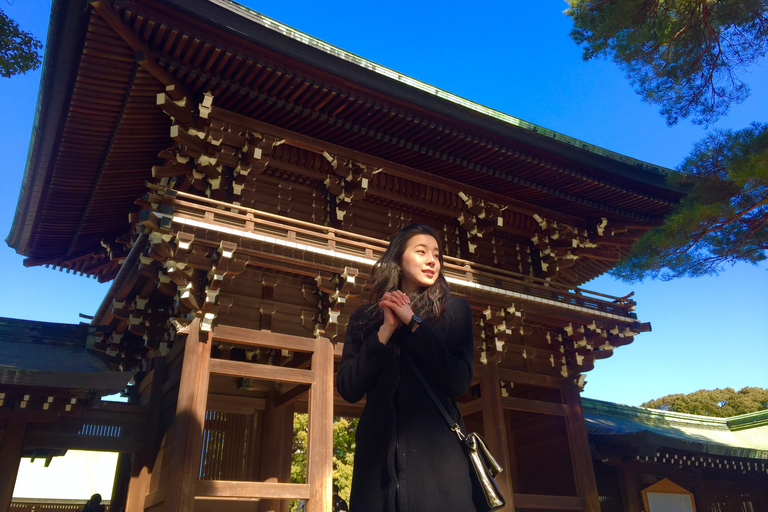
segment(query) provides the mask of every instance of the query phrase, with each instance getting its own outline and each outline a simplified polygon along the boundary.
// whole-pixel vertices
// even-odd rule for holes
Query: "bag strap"
[[[403,351],[402,355],[416,376],[423,386],[449,426],[457,435],[460,441],[464,441],[466,436],[462,431],[460,426],[447,411],[443,405],[442,405],[432,389],[407,353]]]

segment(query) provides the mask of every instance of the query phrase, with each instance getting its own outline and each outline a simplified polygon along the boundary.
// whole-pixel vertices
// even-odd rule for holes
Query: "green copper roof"
[[[643,443],[717,455],[763,459],[768,459],[768,410],[727,418],[719,418],[642,408],[583,398],[582,400],[586,424],[590,436],[615,436],[618,443],[621,436],[633,444]]]

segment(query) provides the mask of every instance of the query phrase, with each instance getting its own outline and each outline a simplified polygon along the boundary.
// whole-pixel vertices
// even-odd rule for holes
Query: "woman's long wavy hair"
[[[411,307],[415,313],[425,319],[438,319],[443,311],[446,297],[450,294],[450,288],[443,273],[443,251],[442,242],[433,228],[425,224],[411,223],[401,229],[392,239],[386,251],[373,267],[372,274],[372,286],[370,301],[372,311],[371,322],[377,322],[382,318],[383,314],[377,306],[378,302],[384,293],[401,289],[401,272],[400,265],[409,240],[414,236],[424,234],[433,237],[437,242],[439,251],[438,260],[440,264],[440,271],[434,284],[428,287],[420,289],[411,294]]]

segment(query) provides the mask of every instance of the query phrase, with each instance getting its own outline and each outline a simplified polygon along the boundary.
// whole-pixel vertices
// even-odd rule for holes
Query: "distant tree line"
[[[737,391],[729,387],[724,389],[702,390],[687,394],[672,394],[643,403],[642,407],[699,415],[717,417],[729,417],[768,409],[768,389],[756,387],[745,387]]]

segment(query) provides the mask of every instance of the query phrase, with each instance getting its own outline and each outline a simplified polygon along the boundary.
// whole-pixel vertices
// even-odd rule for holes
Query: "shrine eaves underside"
[[[446,253],[443,270],[454,295],[467,299],[472,309],[475,359],[473,388],[458,400],[468,428],[481,431],[504,467],[499,486],[520,509],[600,510],[579,392],[594,364],[651,327],[637,318],[634,300],[582,290],[581,285],[612,268],[642,234],[660,223],[685,194],[665,183],[670,171],[586,144],[459,98],[349,54],[226,0],[54,0],[30,155],[8,243],[32,265],[45,265],[113,282],[89,328],[87,347],[113,370],[133,371],[132,401],[146,413],[145,436],[119,478],[124,480],[126,511],[190,510],[222,500],[248,498],[252,510],[288,510],[288,499],[307,499],[310,512],[330,508],[333,415],[359,417],[364,403],[349,404],[334,392],[333,382],[350,315],[366,298],[371,271],[393,234],[412,221],[434,227]],[[200,470],[216,451],[201,431],[211,410],[236,415],[228,425],[251,441],[216,462],[234,473],[214,477]],[[309,451],[307,483],[290,483],[293,412],[309,412]],[[25,418],[7,413],[15,422],[17,460],[23,447]],[[12,485],[0,490],[0,508],[11,499]]]
[[[386,70],[290,30],[235,4],[220,2],[98,2],[84,10],[85,2],[55,2],[49,41],[60,49],[46,61],[31,156],[9,242],[33,264],[50,264],[105,279],[115,277],[117,260],[125,255],[124,235],[129,231],[128,214],[137,211],[135,200],[146,192],[145,182],[173,175],[178,190],[196,190],[216,199],[317,223],[377,236],[357,210],[397,210],[416,217],[430,217],[437,228],[457,223],[471,235],[462,257],[492,254],[489,236],[473,237],[473,233],[492,233],[506,245],[537,246],[546,269],[541,275],[569,284],[580,284],[609,269],[640,234],[660,221],[682,194],[664,185],[666,170],[623,157],[516,120],[427,87],[386,76]],[[273,187],[268,199],[255,196],[237,168],[245,132],[261,139],[255,187]],[[199,142],[192,152],[219,157],[209,166],[195,162],[183,170],[177,148],[189,148],[196,136]],[[206,129],[238,134],[239,140],[199,139]],[[310,206],[328,199],[311,194],[323,189],[345,204]],[[529,273],[514,264],[508,270]],[[221,148],[237,154],[223,156]]]
[[[478,316],[478,360],[484,363],[516,346],[513,367],[531,370],[532,358],[552,375],[576,376],[650,326],[637,322],[632,300],[584,293],[578,286],[611,268],[639,236],[660,222],[684,193],[664,184],[669,171],[597,148],[461,99],[327,45],[228,1],[157,1],[95,2],[54,2],[30,159],[8,243],[27,258],[26,265],[48,265],[115,282],[93,323],[107,325],[96,347],[110,355],[117,368],[136,369],[148,350],[166,353],[175,336],[167,334],[171,315],[179,332],[195,316],[205,330],[216,324],[341,340],[350,309],[360,303],[371,266],[383,251],[390,236],[410,221],[427,222],[441,234],[447,257],[445,272],[456,293],[469,298]],[[539,340],[530,345],[505,342],[523,335]]]

